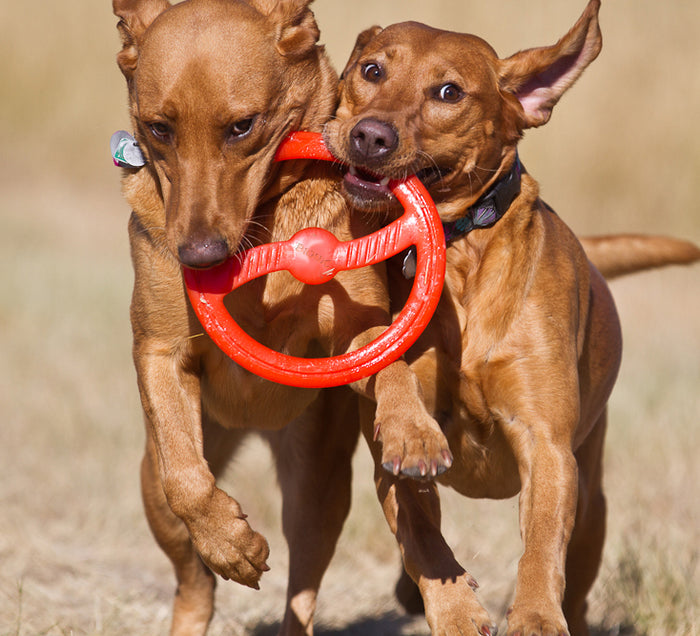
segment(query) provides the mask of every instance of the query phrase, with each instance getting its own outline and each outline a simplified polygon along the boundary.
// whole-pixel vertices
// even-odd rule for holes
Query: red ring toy
[[[406,210],[399,219],[375,233],[352,241],[340,242],[329,232],[321,228],[305,228],[286,241],[256,246],[211,269],[203,270],[183,269],[187,292],[195,312],[206,331],[219,348],[241,366],[266,379],[292,386],[318,388],[347,384],[371,375],[398,359],[415,341],[431,319],[439,300],[443,285],[445,269],[445,246],[443,230],[435,205],[417,176],[390,182],[389,187]],[[417,250],[416,271],[413,288],[406,304],[391,326],[378,338],[361,348],[341,355],[325,358],[301,358],[279,353],[260,344],[241,329],[225,308],[223,300],[226,295],[248,281],[275,271],[287,270],[304,284],[320,284],[331,280],[338,271],[357,268],[375,264],[407,249],[413,244]],[[284,140],[276,155],[276,161],[292,159],[317,159],[335,161],[318,133],[293,132]]]

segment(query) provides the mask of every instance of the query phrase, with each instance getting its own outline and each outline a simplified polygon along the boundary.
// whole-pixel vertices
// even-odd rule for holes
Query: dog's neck
[[[474,229],[490,227],[496,223],[505,213],[520,191],[522,168],[517,152],[515,160],[509,172],[503,177],[489,190],[480,197],[473,205],[468,208],[463,216],[452,222],[443,223],[445,238],[447,244],[467,234]]]
[[[445,241],[448,246],[452,242],[466,235],[474,229],[490,227],[501,219],[520,192],[522,168],[517,152],[512,167],[506,175],[500,179],[471,206],[467,209],[464,215],[455,221],[442,223],[445,237]],[[405,278],[411,279],[415,276],[416,266],[416,248],[413,246],[405,252],[403,261],[402,272]]]

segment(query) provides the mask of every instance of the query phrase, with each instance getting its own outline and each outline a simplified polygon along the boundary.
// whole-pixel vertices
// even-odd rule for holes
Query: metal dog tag
[[[143,166],[146,162],[145,158],[134,137],[126,131],[121,130],[114,133],[111,138],[110,143],[110,147],[113,160],[116,166],[127,168],[137,168]]]

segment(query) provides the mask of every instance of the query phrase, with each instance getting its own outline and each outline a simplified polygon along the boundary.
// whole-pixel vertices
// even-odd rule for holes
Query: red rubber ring
[[[219,348],[241,366],[262,377],[283,384],[300,387],[319,388],[347,384],[371,375],[398,359],[416,340],[429,322],[438,304],[444,281],[446,252],[442,225],[435,205],[417,176],[390,182],[389,187],[406,210],[401,217],[376,233],[344,243],[322,228],[305,228],[286,241],[256,246],[216,267],[205,270],[182,268],[187,292],[195,312],[206,331]],[[241,329],[225,308],[223,300],[226,295],[248,281],[275,271],[287,270],[304,284],[319,284],[329,281],[339,271],[375,264],[407,249],[412,245],[416,245],[417,257],[415,280],[408,301],[395,320],[379,338],[356,350],[328,358],[301,358],[279,353],[257,342]],[[318,133],[296,132],[290,134],[280,147],[275,160],[300,159],[317,159],[335,161]]]

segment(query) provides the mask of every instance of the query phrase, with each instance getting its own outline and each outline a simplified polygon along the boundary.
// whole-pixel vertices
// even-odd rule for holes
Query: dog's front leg
[[[405,361],[401,359],[386,367],[370,378],[356,382],[352,385],[355,390],[375,400],[377,405],[374,426],[373,438],[382,443],[381,466],[395,475],[401,474],[418,479],[434,477],[448,469],[452,463],[452,457],[447,440],[439,425],[426,408],[418,379]],[[369,330],[353,341],[352,348],[358,348],[380,335],[386,328],[380,327]]]
[[[418,380],[405,361],[399,360],[376,374],[374,389],[377,406],[374,431],[375,437],[382,442],[382,467],[396,475],[401,474],[414,478],[431,478],[445,471],[453,463],[447,440],[437,422],[427,411]]]
[[[477,582],[456,560],[454,554],[442,535],[440,503],[437,485],[434,481],[421,482],[392,475],[383,469],[380,464],[381,450],[378,443],[373,439],[374,404],[368,401],[361,400],[361,420],[363,433],[366,438],[375,461],[375,484],[378,497],[388,524],[398,543],[406,572],[417,585],[424,603],[426,619],[433,634],[445,636],[488,636],[495,633],[496,629],[486,610],[480,604],[475,593]]]
[[[200,380],[197,375],[182,368],[169,350],[145,351],[146,347],[136,347],[135,357],[139,387],[147,424],[157,452],[159,472],[165,497],[170,508],[186,525],[195,548],[208,567],[223,577],[257,589],[261,574],[268,569],[266,562],[269,551],[264,537],[251,529],[238,503],[217,487],[213,476],[204,458],[203,449],[200,398]]]
[[[575,520],[578,484],[576,463],[569,438],[566,434],[557,435],[555,426],[528,426],[516,418],[508,423],[509,435],[515,446],[521,481],[520,502],[520,527],[524,550],[519,562],[515,598],[508,617],[508,635],[541,634],[545,636],[568,635],[567,625],[561,607],[565,585],[565,565],[567,548]]]

